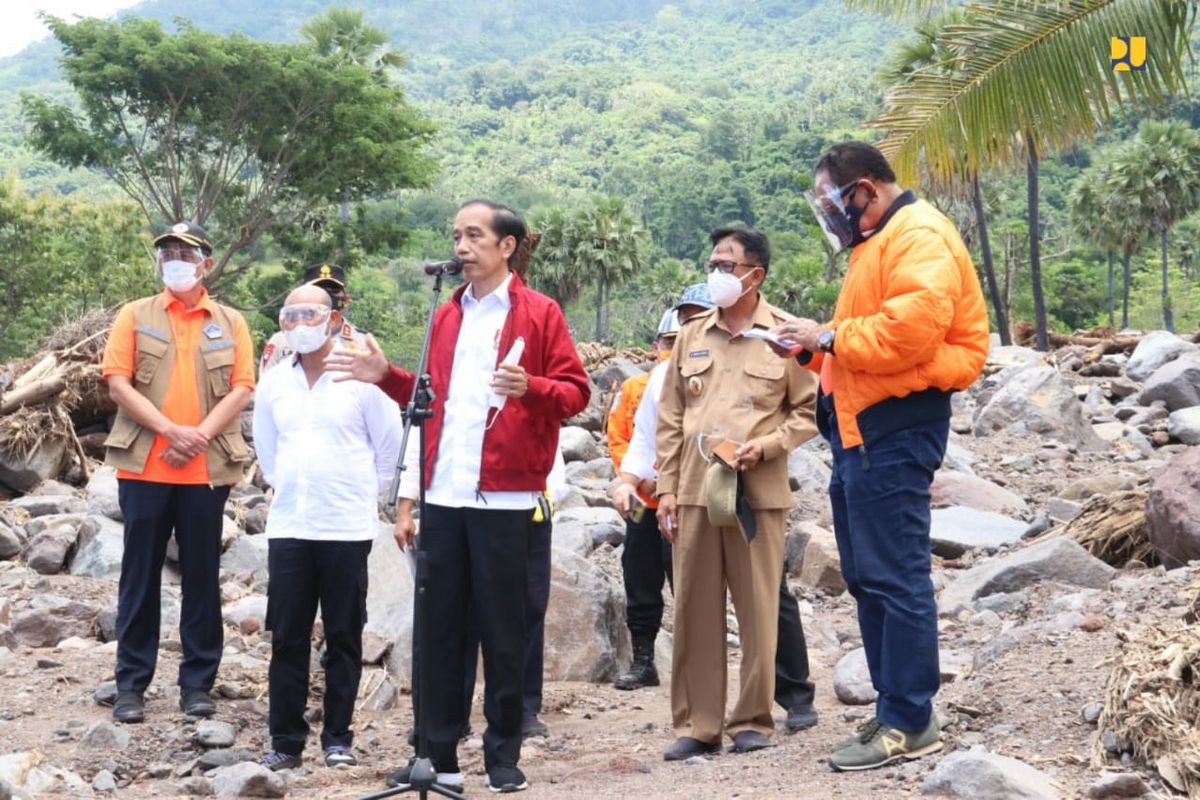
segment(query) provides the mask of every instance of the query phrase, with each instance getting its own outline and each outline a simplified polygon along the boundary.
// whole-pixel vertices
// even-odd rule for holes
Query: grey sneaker
[[[324,749],[324,762],[327,767],[349,766],[356,766],[358,761],[349,747],[338,745],[334,745]]]
[[[299,756],[282,753],[275,751],[271,751],[258,759],[256,763],[272,771],[278,771],[288,769],[292,769],[300,767],[302,762]]]
[[[829,760],[831,767],[836,771],[856,771],[876,768],[901,760],[911,760],[942,749],[941,734],[936,715],[932,714],[926,729],[919,731],[906,731],[876,722],[870,727],[874,729],[865,732],[858,742],[834,751]]]

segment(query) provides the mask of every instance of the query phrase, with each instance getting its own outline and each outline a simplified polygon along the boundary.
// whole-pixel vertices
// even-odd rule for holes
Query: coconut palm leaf
[[[934,179],[974,174],[987,167],[1018,163],[1026,158],[1026,135],[1043,154],[1093,136],[1098,123],[1109,123],[1116,106],[1126,100],[1136,107],[1160,105],[1185,86],[1184,60],[1189,53],[1187,38],[1196,15],[1192,4],[1183,0],[1063,0],[1059,2],[981,0],[964,5],[961,20],[943,28],[936,48],[952,57],[940,57],[908,74],[885,96],[885,111],[869,123],[887,133],[879,146],[891,159],[902,182],[914,183],[922,155]],[[1108,44],[1113,35],[1145,35],[1149,53],[1145,70],[1113,72]]]

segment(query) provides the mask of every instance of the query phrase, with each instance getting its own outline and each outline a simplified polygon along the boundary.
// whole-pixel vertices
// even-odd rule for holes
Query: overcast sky
[[[36,16],[37,11],[45,11],[56,16],[72,19],[73,15],[107,17],[119,10],[134,5],[139,0],[3,0],[0,4],[0,57],[14,54],[30,43],[49,35],[48,31]]]

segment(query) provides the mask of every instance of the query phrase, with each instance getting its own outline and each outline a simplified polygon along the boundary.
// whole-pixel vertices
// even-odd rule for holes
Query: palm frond
[[[1189,52],[1187,38],[1196,14],[1187,0],[1067,0],[1037,3],[1012,0],[980,0],[966,5],[962,21],[944,27],[937,46],[958,56],[949,70],[944,59],[913,71],[885,97],[885,111],[869,123],[887,133],[879,146],[890,158],[902,181],[915,181],[922,155],[931,177],[943,180],[1024,159],[1025,133],[1043,153],[1092,137],[1098,125],[1110,122],[1115,106],[1123,101],[1141,106],[1158,106],[1185,87],[1185,58]],[[1109,47],[1111,36],[1145,35],[1149,53],[1145,70],[1116,73],[1112,70]]]

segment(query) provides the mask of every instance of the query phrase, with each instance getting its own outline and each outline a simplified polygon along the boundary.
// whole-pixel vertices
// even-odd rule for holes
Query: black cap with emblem
[[[201,248],[204,255],[211,256],[213,249],[210,237],[202,227],[192,222],[178,222],[168,227],[153,240],[153,246],[158,247],[164,242],[173,240]]]
[[[341,308],[350,300],[346,290],[346,278],[344,270],[340,267],[327,264],[319,264],[306,269],[302,277],[302,283],[320,286],[328,292],[333,302],[333,306],[336,311]]]

